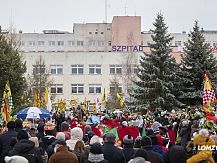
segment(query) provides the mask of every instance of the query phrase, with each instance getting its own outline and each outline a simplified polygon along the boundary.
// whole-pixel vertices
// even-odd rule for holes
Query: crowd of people
[[[87,114],[80,117],[75,114],[66,117],[66,113],[54,113],[52,120],[39,119],[35,121],[34,125],[24,125],[27,120],[18,119],[8,122],[6,126],[0,125],[0,162],[13,163],[103,163],[164,163],[212,163],[217,162],[217,151],[216,146],[217,142],[216,127],[216,121],[205,118],[203,112],[196,109],[191,109],[187,112],[177,111],[173,110],[170,112],[154,112],[146,111],[144,115],[137,113],[132,115],[128,113],[118,114],[107,114],[101,113],[94,115],[100,119],[98,122],[93,121],[92,114]]]

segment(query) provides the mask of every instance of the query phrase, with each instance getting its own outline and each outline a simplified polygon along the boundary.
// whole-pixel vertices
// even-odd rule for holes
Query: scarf
[[[96,162],[100,162],[104,160],[104,155],[102,154],[95,154],[89,153],[88,160],[88,161],[98,163]]]

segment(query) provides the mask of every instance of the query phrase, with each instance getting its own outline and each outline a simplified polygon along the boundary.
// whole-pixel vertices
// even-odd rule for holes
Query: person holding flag
[[[97,113],[96,106],[96,101],[94,99],[93,109],[94,110],[92,110],[95,115]]]

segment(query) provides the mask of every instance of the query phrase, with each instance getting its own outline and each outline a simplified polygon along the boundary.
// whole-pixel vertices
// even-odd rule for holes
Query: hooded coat
[[[25,139],[21,140],[15,144],[14,149],[9,152],[9,156],[12,156],[17,155],[25,157],[30,163],[43,163],[43,162],[40,151],[36,148],[35,147],[35,143],[29,140]]]
[[[81,128],[77,127],[76,127],[72,129],[71,132],[71,139],[66,141],[66,143],[70,150],[73,151],[76,143],[79,139],[80,140],[82,141],[83,137],[83,132]]]

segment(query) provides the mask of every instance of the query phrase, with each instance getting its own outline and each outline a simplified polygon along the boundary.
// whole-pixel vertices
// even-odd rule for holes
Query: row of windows
[[[84,46],[84,41],[78,41],[70,40],[66,42],[64,41],[48,41],[47,45],[50,46],[62,46],[66,45],[71,46]],[[92,46],[103,46],[105,45],[105,41],[97,40],[89,40],[87,43],[87,45]],[[45,44],[45,41],[29,41],[28,44],[28,46],[45,46],[46,42]],[[110,46],[111,46],[111,41],[108,41],[107,45]],[[22,43],[22,46],[26,45],[25,44],[24,40]]]
[[[88,90],[89,94],[93,94],[102,93],[102,88],[101,84],[89,84]],[[84,92],[84,84],[71,84],[71,93],[74,94],[83,94]],[[63,94],[63,84],[55,84],[51,85],[51,93],[54,94]],[[110,92],[115,92],[115,87],[111,85],[110,88]],[[123,87],[119,86],[117,91],[121,93],[122,93],[122,88]]]
[[[84,65],[80,65],[80,64],[78,65],[71,65],[71,74],[78,75],[78,74],[80,75],[84,74]],[[56,75],[62,75],[63,73],[63,65],[50,65],[50,73]],[[89,74],[102,74],[102,72],[101,65],[95,64],[97,65],[89,65]],[[122,65],[117,65],[113,64],[115,65],[110,65],[110,74],[122,74]],[[126,70],[128,74],[130,73],[134,73],[136,74],[138,72],[137,65],[129,65]],[[41,67],[39,66],[33,65],[33,73],[36,74],[42,72],[40,73],[45,73],[45,67]]]

